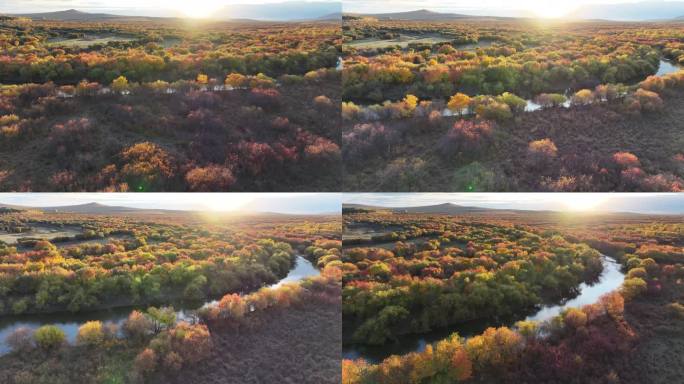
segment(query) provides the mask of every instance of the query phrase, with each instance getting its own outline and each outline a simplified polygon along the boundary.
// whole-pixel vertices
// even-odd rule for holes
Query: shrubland
[[[508,228],[512,231],[526,231],[545,239],[563,236],[569,243],[589,246],[618,260],[626,277],[620,288],[601,297],[594,303],[578,308],[569,308],[546,321],[519,321],[508,326],[490,327],[481,333],[464,337],[458,334],[458,326],[452,327],[456,333],[417,352],[387,358],[374,364],[364,360],[343,360],[343,383],[425,383],[429,382],[470,383],[517,383],[524,382],[547,383],[637,383],[652,382],[663,383],[684,377],[684,373],[673,361],[673,355],[684,348],[684,336],[680,331],[682,315],[682,291],[684,231],[680,216],[609,214],[564,214],[549,212],[522,212],[501,214],[496,211],[461,214],[458,219],[446,215],[377,212],[355,212],[345,215],[345,227],[360,221],[375,229],[404,227],[358,244],[345,245],[345,254],[357,255],[360,244],[370,251],[365,259],[342,267],[353,273],[344,277],[345,289],[363,276],[355,265],[374,265],[393,252],[373,247],[374,243],[384,248],[387,240],[396,241],[395,250],[403,249],[398,246],[410,240],[438,234],[462,222],[493,228]],[[398,272],[395,255],[384,276],[393,276]],[[515,243],[530,245],[528,235],[516,237]],[[482,251],[476,250],[468,256],[474,262]],[[401,294],[379,294],[385,301]],[[419,290],[404,290],[403,295],[418,295]],[[413,263],[424,259],[420,257],[409,257]],[[417,247],[427,248],[430,240]],[[411,312],[407,317],[415,316],[421,312]],[[365,279],[373,279],[370,270]],[[525,254],[517,254],[523,261]],[[439,300],[437,295],[430,300]]]
[[[414,191],[561,191],[572,192],[607,191],[680,191],[684,183],[679,160],[681,128],[679,113],[684,71],[656,75],[663,59],[678,65],[681,53],[674,42],[681,33],[681,25],[656,23],[643,24],[588,22],[558,22],[538,23],[522,20],[463,20],[456,23],[444,22],[354,19],[345,21],[344,63],[342,93],[344,184],[367,190]],[[641,166],[618,170],[611,156],[623,152],[631,153],[641,159]],[[432,43],[393,46],[391,37],[441,36]],[[529,147],[545,141],[557,151],[528,151]],[[489,125],[486,136],[466,126]],[[363,44],[369,39],[389,44],[382,48]],[[372,141],[357,133],[369,131],[372,126]]]
[[[99,24],[40,21],[25,23],[9,20],[0,23],[0,46],[2,50],[0,78],[0,132],[4,156],[0,160],[2,190],[29,191],[236,191],[339,190],[339,181],[329,170],[340,167],[339,112],[339,74],[335,68],[339,52],[339,27],[330,23],[254,24],[244,23],[213,23],[191,26],[170,21],[149,23],[117,22]],[[128,36],[129,40],[82,46],[67,45],[59,39],[100,34]]]
[[[169,213],[162,215],[145,213],[95,214],[52,213],[11,210],[2,214],[2,230],[8,233],[26,235],[19,244],[2,244],[2,277],[4,298],[16,304],[16,296],[22,293],[25,313],[51,313],[66,309],[88,315],[88,310],[122,305],[135,307],[123,322],[93,320],[80,323],[74,340],[68,340],[61,325],[44,325],[36,329],[19,326],[8,334],[5,344],[11,351],[0,357],[0,381],[14,384],[33,382],[68,383],[81,382],[158,383],[230,383],[269,382],[278,378],[310,383],[335,383],[340,381],[339,349],[341,345],[340,292],[340,222],[331,216],[246,216]],[[321,271],[319,275],[273,287],[264,287],[283,277],[293,266],[295,253],[310,260]],[[50,241],[29,236],[37,225],[52,228],[78,228],[83,232],[76,236],[61,236]],[[30,282],[36,282],[39,292],[32,295]],[[205,304],[188,308],[188,300]],[[178,312],[172,305],[178,304],[187,309]],[[230,354],[233,365],[224,364]]]

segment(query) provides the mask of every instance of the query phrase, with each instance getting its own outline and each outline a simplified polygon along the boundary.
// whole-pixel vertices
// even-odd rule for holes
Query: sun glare
[[[239,210],[255,200],[252,196],[239,194],[210,194],[202,197],[202,204],[207,210],[219,212],[225,212]]]
[[[578,7],[571,1],[565,0],[557,0],[553,1],[534,1],[528,6],[539,18],[561,18],[566,16]]]
[[[572,194],[562,194],[558,196],[559,202],[564,205],[567,210],[574,211],[580,211],[585,212],[595,210],[600,208],[601,204],[605,202],[606,198],[604,196],[596,194],[570,193]]]
[[[175,10],[180,12],[187,17],[192,18],[210,18],[214,13],[222,8],[226,2],[221,0],[170,0],[164,4]]]

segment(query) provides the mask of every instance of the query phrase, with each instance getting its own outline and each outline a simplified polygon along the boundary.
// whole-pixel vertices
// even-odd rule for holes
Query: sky
[[[223,13],[216,12],[232,6],[251,6],[265,4],[302,4],[298,11],[305,15],[316,9],[324,9],[319,12],[339,12],[340,0],[146,0],[142,1],[138,0],[0,0],[0,13],[36,13],[60,11],[72,9],[90,13],[107,13],[121,15],[163,17],[212,17],[223,18]],[[282,15],[282,19],[297,18],[297,15]],[[323,8],[324,3],[332,4]],[[293,8],[281,8],[290,10]],[[306,3],[311,4],[310,8]]]
[[[260,212],[271,212],[295,214],[313,214],[341,212],[341,194],[336,193],[198,193],[46,193],[2,193],[0,197],[0,204],[17,205],[36,207],[49,207],[98,203],[111,206],[118,206],[150,209],[231,211],[239,209]]]
[[[564,16],[586,5],[607,5],[619,3],[638,3],[638,0],[479,0],[475,1],[471,0],[343,0],[343,7],[345,12],[360,13],[389,13],[427,9],[438,12],[511,17],[532,16],[553,18]],[[667,3],[669,0],[651,0],[650,3]],[[622,19],[627,19],[632,17],[618,17]],[[675,17],[680,15],[669,15]]]
[[[140,16],[213,18],[222,19],[230,18],[230,6],[234,7],[232,11],[235,18],[272,19],[286,20],[291,19],[314,18],[342,10],[349,13],[388,13],[410,11],[425,9],[440,12],[495,16],[556,18],[571,15],[581,18],[595,18],[621,20],[667,19],[684,15],[684,0],[143,0],[0,0],[0,13],[32,13],[49,12],[72,9],[93,13],[105,13]],[[641,4],[636,7],[614,7],[618,4]],[[252,6],[270,4],[268,7],[257,10]],[[588,6],[604,6],[599,8],[583,9]]]
[[[501,209],[536,210],[577,211],[591,212],[596,211],[648,213],[653,214],[684,214],[684,194],[634,193],[619,193],[614,194],[602,193],[491,193],[413,193],[409,194],[395,193],[374,193],[372,194],[343,194],[343,202],[347,204],[360,204],[389,207],[404,207],[425,206],[449,203],[465,206]]]

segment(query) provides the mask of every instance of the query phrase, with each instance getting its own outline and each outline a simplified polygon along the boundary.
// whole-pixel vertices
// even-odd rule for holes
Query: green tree
[[[57,348],[61,346],[65,343],[66,339],[65,333],[61,329],[56,326],[52,325],[45,325],[37,329],[34,334],[34,338],[37,345],[44,350],[48,350]]]

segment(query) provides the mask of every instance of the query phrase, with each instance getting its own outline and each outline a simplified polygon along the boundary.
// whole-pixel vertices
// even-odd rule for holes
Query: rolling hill
[[[409,213],[424,213],[447,214],[477,213],[495,211],[494,209],[464,206],[450,203],[426,206],[410,207],[386,207],[357,204],[343,204],[343,208],[349,209],[376,210]]]
[[[128,19],[150,19],[150,17],[132,16],[125,16],[100,13],[89,13],[80,11],[73,9],[63,11],[39,13],[20,14],[16,14],[12,16],[24,17],[36,20],[74,21],[103,21]]]
[[[359,17],[371,17],[380,20],[415,20],[430,21],[449,20],[456,19],[473,18],[473,16],[451,13],[440,13],[424,9],[414,11],[391,13],[368,14],[346,13],[344,15]]]
[[[565,18],[571,19],[594,20],[625,21],[681,20],[684,16],[676,17],[684,14],[684,1],[651,1],[613,3],[609,4],[586,4],[578,7]],[[344,15],[350,17],[367,17],[384,20],[444,21],[461,19],[482,18],[534,18],[535,14],[529,9],[516,9],[514,5],[509,8],[472,8],[464,9],[462,13],[453,13],[439,12],[423,9],[405,12],[387,13],[361,13],[345,12]],[[458,12],[458,7],[454,6],[453,11]]]
[[[100,214],[122,213],[141,212],[159,212],[164,210],[158,210],[142,209],[118,206],[111,206],[98,203],[89,203],[85,204],[45,207],[36,207],[16,205],[0,204],[0,208],[8,208],[16,210],[27,210],[40,211],[48,213],[54,213],[58,212],[71,213]],[[166,211],[170,213],[174,211]]]
[[[210,20],[231,21],[313,21],[342,20],[341,3],[331,2],[315,2],[291,1],[278,3],[260,4],[235,4],[227,5],[213,13]],[[166,10],[158,14],[153,14],[148,10],[146,15],[144,10],[128,9],[119,11],[115,14],[103,13],[91,13],[74,9],[69,9],[64,11],[33,13],[6,14],[8,16],[24,17],[36,20],[75,21],[139,21],[183,18],[183,15],[176,12]]]

